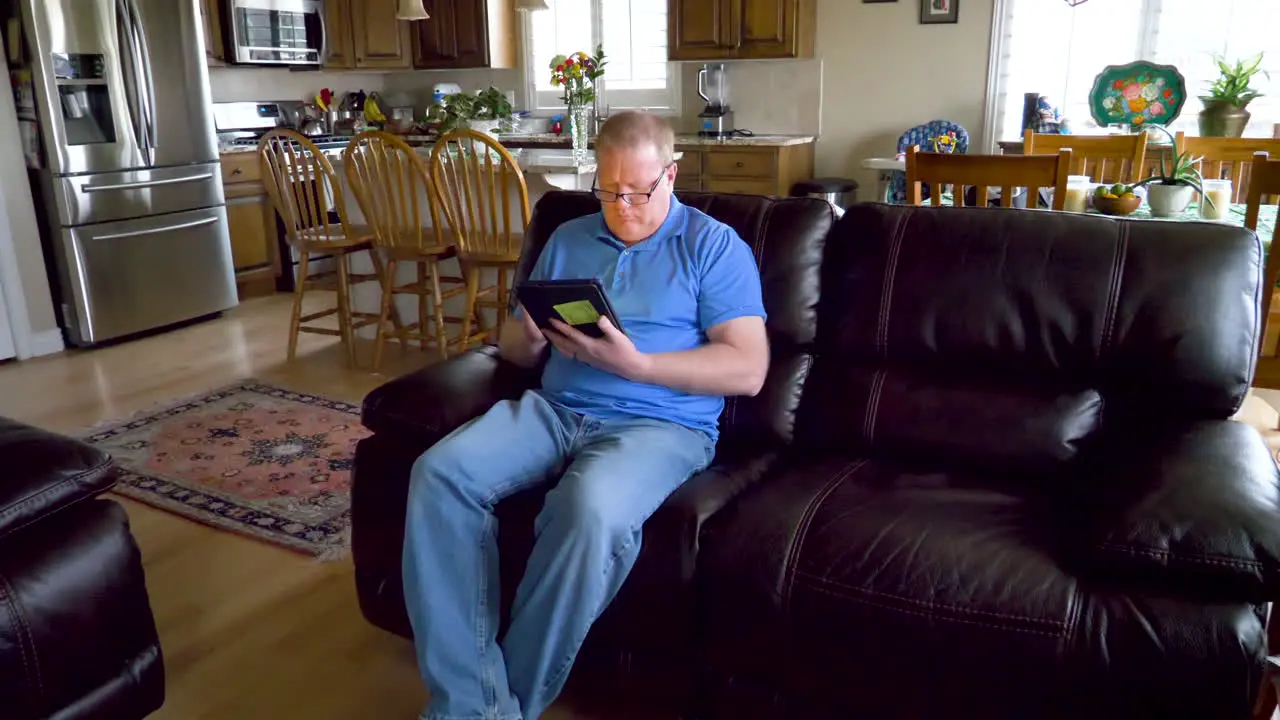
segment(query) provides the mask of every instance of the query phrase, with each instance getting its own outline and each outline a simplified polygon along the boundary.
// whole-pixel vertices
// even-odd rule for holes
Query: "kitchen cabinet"
[[[259,157],[256,152],[225,153],[221,159],[221,171],[226,199],[226,209],[237,288],[240,299],[273,294],[281,266],[277,241],[277,225],[275,212],[260,175]]]
[[[421,69],[497,68],[516,68],[517,64],[516,16],[512,0],[425,0],[424,7],[432,19],[414,23],[413,50],[414,67]]]
[[[330,68],[363,69],[408,69],[412,67],[412,45],[411,22],[398,20],[396,16],[397,0],[325,0],[325,13],[328,46],[324,65]]]
[[[201,14],[203,37],[207,64],[211,66],[221,66],[226,64],[226,55],[221,16],[221,0],[200,0],[199,7]]]
[[[668,57],[672,61],[790,58],[814,58],[816,28],[816,0],[668,0]]]
[[[694,191],[786,196],[795,182],[813,177],[814,143],[773,146],[733,146],[681,145],[678,141],[675,148],[684,154],[679,161],[675,187],[676,191]]]

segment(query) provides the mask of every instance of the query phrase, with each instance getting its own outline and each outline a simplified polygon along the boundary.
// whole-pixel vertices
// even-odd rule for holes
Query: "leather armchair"
[[[1259,342],[1262,250],[1253,232],[1213,224],[1131,221],[1040,211],[854,205],[835,223],[825,202],[689,194],[687,202],[731,223],[754,247],[763,272],[774,358],[765,392],[728,403],[718,463],[683,486],[646,525],[641,558],[621,593],[591,631],[571,677],[570,691],[588,685],[610,696],[612,707],[653,706],[706,718],[1143,717],[1246,717],[1262,681],[1266,603],[1276,600],[1280,533],[1280,477],[1257,432],[1228,419],[1246,395]],[[362,608],[371,622],[408,636],[399,573],[408,467],[424,449],[470,416],[534,383],[485,349],[467,353],[377,388],[365,401],[365,422],[375,433],[357,448],[353,500],[356,573]],[[504,589],[513,591],[540,496],[531,492],[499,507]],[[540,201],[527,239],[536,249],[556,225],[595,206],[579,194],[559,192]]]
[[[0,474],[0,716],[8,720],[34,720],[38,718],[142,718],[160,707],[165,697],[162,655],[147,594],[140,553],[130,533],[125,512],[117,503],[95,498],[115,484],[111,458],[89,445],[0,417],[0,456],[5,462]]]
[[[702,524],[731,499],[765,475],[790,437],[816,327],[818,276],[825,240],[839,212],[825,201],[808,198],[769,199],[761,197],[682,193],[680,200],[733,226],[754,251],[761,272],[774,362],[764,388],[756,397],[729,399],[722,424],[722,438],[714,464],[680,488],[646,523],[641,554],[626,584],[589,634],[570,680],[571,692],[590,690],[614,703],[619,695],[643,697],[655,707],[684,708],[692,704],[696,680],[693,582]],[[493,347],[468,352],[375,389],[364,401],[363,420],[375,434],[358,444],[353,479],[353,553],[362,611],[372,623],[407,637],[411,636],[404,606],[400,564],[409,467],[420,454],[448,432],[504,397],[517,397],[524,389],[536,386],[538,376],[500,361]],[[502,503],[498,509],[504,622],[532,542],[533,521],[546,490],[524,493]],[[568,219],[595,212],[600,204],[587,192],[551,192],[539,201],[526,236],[516,282],[525,278],[552,231]]]

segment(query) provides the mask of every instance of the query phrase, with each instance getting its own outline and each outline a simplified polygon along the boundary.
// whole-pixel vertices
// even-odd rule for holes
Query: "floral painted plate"
[[[1138,128],[1148,124],[1170,125],[1179,115],[1186,100],[1185,79],[1175,67],[1142,61],[1127,64],[1107,66],[1095,79],[1090,95],[1090,109],[1093,119],[1102,127],[1121,123]]]

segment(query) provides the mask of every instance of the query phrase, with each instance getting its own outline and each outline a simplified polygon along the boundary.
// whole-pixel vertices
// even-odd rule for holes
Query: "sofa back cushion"
[[[772,356],[770,372],[763,391],[755,397],[729,398],[720,422],[722,442],[790,441],[801,392],[810,364],[810,348],[816,336],[821,267],[825,243],[838,215],[831,203],[811,198],[770,198],[758,196],[680,192],[679,201],[731,226],[751,248],[760,271]],[[555,191],[543,195],[535,208],[525,238],[515,283],[525,280],[554,229],[567,220],[599,211],[600,204],[589,192]]]
[[[1004,465],[1041,466],[1069,459],[1106,416],[1108,422],[1158,422],[1230,416],[1244,399],[1251,378],[1258,341],[1261,245],[1253,232],[1217,224],[1120,220],[1075,214],[980,208],[927,208],[862,203],[849,208],[827,243],[815,360],[800,414],[800,439],[820,445],[898,451]]]

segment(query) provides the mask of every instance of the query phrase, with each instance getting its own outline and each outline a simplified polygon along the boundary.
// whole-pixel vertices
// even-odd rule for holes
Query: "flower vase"
[[[571,137],[574,162],[580,165],[586,161],[588,148],[590,121],[590,108],[585,105],[576,105],[569,108],[571,128]]]

